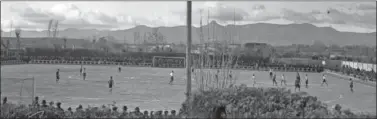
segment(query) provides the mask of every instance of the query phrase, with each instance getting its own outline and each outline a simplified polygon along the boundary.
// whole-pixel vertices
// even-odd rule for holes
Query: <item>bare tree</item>
[[[58,32],[59,21],[55,21],[55,23],[53,29],[53,37],[55,40],[56,36],[57,38]]]
[[[67,38],[65,37],[63,37],[64,45],[64,49],[68,48],[67,47]]]
[[[134,32],[133,36],[134,34],[134,44],[137,44],[140,39],[140,32]]]
[[[15,31],[15,32],[17,39],[17,58],[19,61],[20,57],[19,55],[20,55],[19,51],[20,53],[21,42],[20,41],[21,33],[21,29],[19,28],[18,27]]]
[[[10,44],[10,40],[7,40],[6,43],[7,49],[9,49]]]
[[[3,32],[1,27],[0,31],[1,29],[1,37],[0,35],[1,40],[1,44],[4,49],[4,52],[1,52],[5,54],[1,54],[1,55],[6,57],[7,55],[8,45],[6,45],[4,41],[5,39],[2,38],[2,34]],[[8,41],[7,42],[8,44]]]
[[[4,45],[3,39],[2,36],[2,32],[3,34],[2,28],[0,28],[1,36],[0,35],[1,40],[0,38],[1,42],[1,45],[5,46]]]
[[[165,36],[161,33],[160,33],[158,28],[153,28],[152,32],[150,33],[149,34],[149,38],[147,38],[156,44],[156,46],[163,44],[165,44]]]
[[[94,34],[92,37],[91,48],[94,49],[95,49],[96,40],[96,36]]]
[[[100,36],[99,41],[101,44],[101,48],[106,52],[110,51],[109,50],[108,46],[107,45],[107,39],[105,37],[101,37]]]
[[[232,33],[229,31],[225,34],[228,34],[230,39],[228,40],[225,39],[221,41],[214,38],[216,37],[214,36],[211,37],[215,39],[212,41],[208,41],[208,43],[214,48],[213,52],[209,52],[209,50],[207,50],[206,45],[204,52],[199,52],[201,53],[198,59],[193,59],[196,60],[200,60],[198,61],[194,61],[194,66],[198,66],[198,69],[194,71],[194,79],[196,79],[198,86],[199,90],[208,90],[220,88],[225,88],[230,87],[235,84],[235,80],[236,81],[238,77],[237,76],[236,71],[232,71],[233,67],[237,66],[238,57],[239,53],[237,53],[231,49],[229,47],[229,43],[232,43],[234,39],[231,37],[236,33]],[[206,70],[206,68],[215,68],[216,66],[219,70],[214,72],[210,70]],[[208,35],[210,38],[210,33],[208,29]],[[201,34],[202,34],[203,30],[200,30]],[[210,27],[210,24],[208,24],[208,27]],[[205,39],[203,38],[201,37],[201,39]],[[208,45],[208,49],[210,48]]]
[[[51,33],[53,21],[52,19],[50,20],[49,20],[47,32],[47,37],[51,37]]]
[[[93,44],[97,43],[96,42],[96,36],[93,36],[92,43]]]

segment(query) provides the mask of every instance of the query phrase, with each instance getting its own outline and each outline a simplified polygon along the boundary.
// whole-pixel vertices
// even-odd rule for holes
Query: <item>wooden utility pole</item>
[[[187,81],[187,85],[186,94],[187,98],[186,98],[189,103],[188,102],[189,114],[189,118],[191,115],[191,104],[190,100],[191,94],[191,54],[190,56],[191,52],[192,35],[191,31],[192,23],[192,10],[191,12],[192,6],[192,1],[187,1],[187,34],[187,38],[186,55],[186,67]]]

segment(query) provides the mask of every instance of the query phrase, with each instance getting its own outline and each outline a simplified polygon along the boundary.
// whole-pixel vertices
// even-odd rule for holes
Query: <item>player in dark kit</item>
[[[83,65],[81,65],[80,70],[80,77],[82,75],[83,71]]]
[[[297,88],[299,92],[300,90],[300,76],[298,72],[297,73],[297,74],[295,82],[295,92],[296,90]]]
[[[109,90],[112,94],[112,91],[114,83],[112,76],[110,76],[110,80],[108,81],[109,89],[111,90]]]
[[[270,79],[274,78],[272,77],[273,75],[272,69],[269,70]]]
[[[353,81],[351,77],[350,80],[350,89],[352,93],[354,92],[353,89]]]
[[[232,79],[232,71],[230,71],[229,76],[230,79]]]
[[[305,87],[308,88],[308,77],[306,73],[305,78]]]
[[[83,80],[87,79],[86,78],[86,74],[87,76],[86,72],[86,68],[84,68],[83,75]]]
[[[121,66],[118,67],[118,72],[121,72]]]
[[[276,74],[273,74],[272,78],[273,82],[274,83],[272,84],[277,86],[278,85],[276,79]]]
[[[56,74],[56,83],[58,83],[60,79],[60,76],[59,71],[61,70],[57,69]]]

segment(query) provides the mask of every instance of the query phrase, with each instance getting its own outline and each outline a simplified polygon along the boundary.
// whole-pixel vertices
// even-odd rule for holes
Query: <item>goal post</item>
[[[34,102],[36,93],[35,94],[36,90],[36,82],[34,77],[30,77],[32,78],[26,78],[22,80],[21,88],[20,93],[20,100],[21,104],[24,100],[23,98],[24,96],[23,92],[25,81],[31,81],[32,85],[31,86],[32,90],[31,88],[31,99],[27,99],[25,100],[29,100],[31,101],[30,105],[31,104]],[[26,103],[28,103],[27,101]]]
[[[153,56],[152,62],[152,66],[155,67],[163,67],[165,66],[170,67],[168,66],[173,67],[179,67],[181,64],[184,68],[186,64],[185,63],[185,59],[187,58],[183,57],[173,57],[157,56]]]
[[[36,94],[36,81],[34,77],[30,77],[32,78],[2,78],[2,94],[1,96],[2,98],[7,97],[9,101],[14,102],[21,104],[32,104],[34,101]]]

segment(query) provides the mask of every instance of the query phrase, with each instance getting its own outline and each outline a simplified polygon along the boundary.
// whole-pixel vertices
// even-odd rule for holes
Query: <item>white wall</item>
[[[363,69],[367,71],[371,71],[373,69],[375,72],[376,70],[376,64],[364,63],[355,62],[349,61],[342,61],[342,66],[348,66],[355,69],[360,68],[358,69]]]

